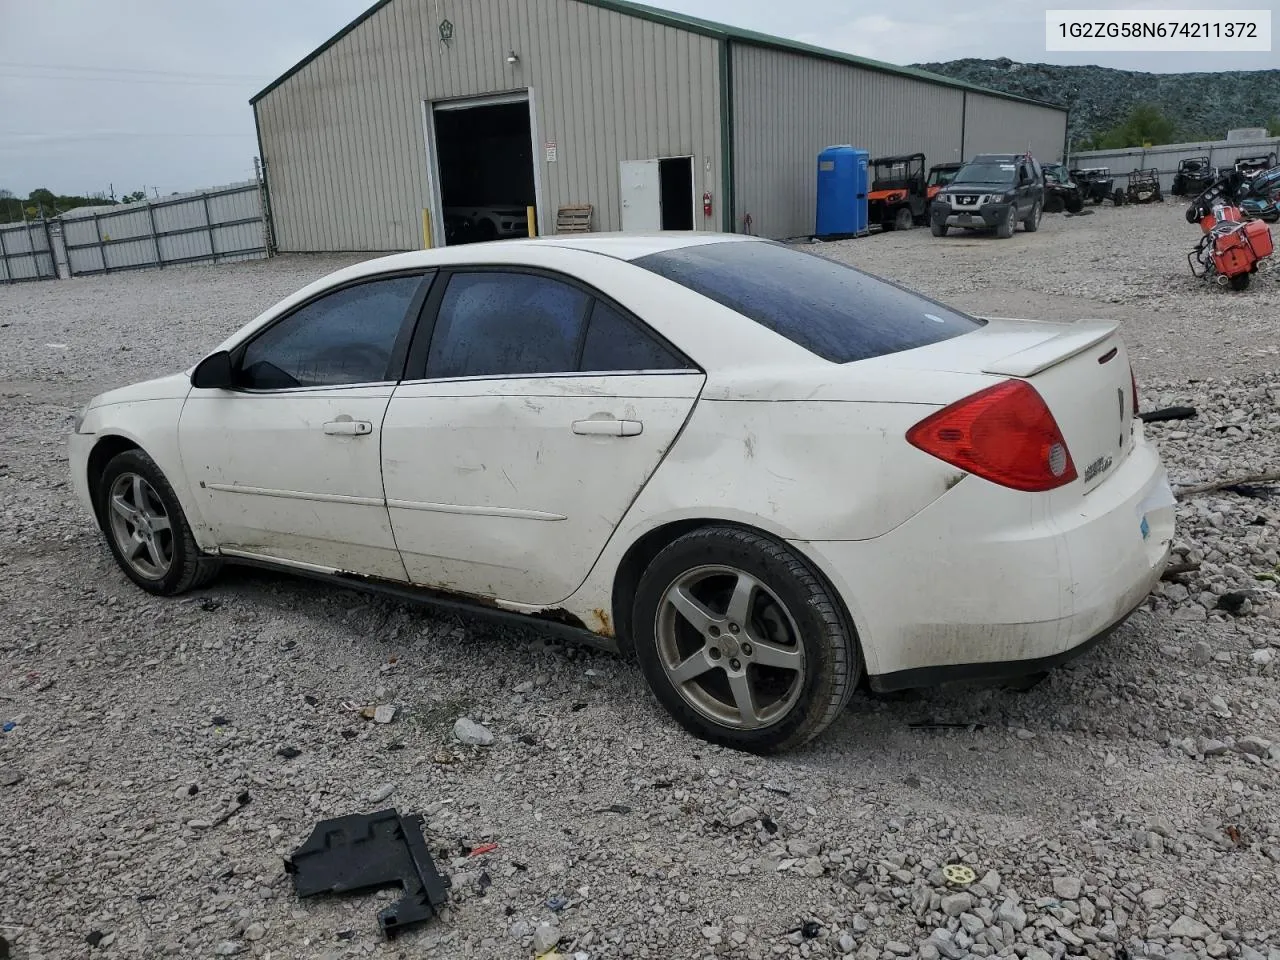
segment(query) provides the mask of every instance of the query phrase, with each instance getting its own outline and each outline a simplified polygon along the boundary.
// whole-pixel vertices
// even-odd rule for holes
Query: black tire
[[[932,236],[937,237],[944,237],[948,234],[949,227],[947,223],[935,221],[931,223],[930,228]]]
[[[1008,239],[1012,237],[1016,226],[1016,207],[1011,204],[996,228],[996,234],[999,239]]]
[[[1121,190],[1117,189],[1112,196],[1113,204],[1118,207],[1124,205],[1126,201],[1126,194]]]
[[[1094,205],[1101,205],[1104,199],[1103,197],[1099,196],[1095,196],[1091,199]]]
[[[1249,287],[1251,279],[1251,273],[1245,272],[1233,276],[1229,278],[1228,284],[1231,290],[1236,291],[1243,291]]]
[[[637,659],[654,695],[679,724],[693,735],[719,745],[755,753],[776,753],[800,746],[826,729],[847,705],[861,675],[862,663],[855,633],[827,584],[808,564],[776,540],[748,529],[715,525],[693,531],[672,542],[652,561],[640,580],[632,610],[632,629]],[[749,730],[719,722],[696,709],[667,674],[659,637],[665,597],[677,582],[708,567],[724,567],[743,572],[779,602],[795,627],[794,646],[803,648],[804,671],[795,683],[794,702],[772,722]],[[726,663],[702,673],[713,682],[729,676]],[[694,632],[694,645],[701,643]]]
[[[1026,219],[1023,222],[1023,227],[1025,232],[1037,232],[1042,214],[1041,202],[1037,200],[1034,204]]]
[[[1083,209],[1084,203],[1083,198],[1078,193],[1069,197],[1065,205],[1067,212],[1073,214],[1078,213]]]
[[[93,493],[98,522],[112,553],[123,572],[137,585],[150,593],[167,596],[177,595],[207,584],[221,570],[222,560],[202,553],[195,541],[180,503],[169,482],[155,462],[143,451],[135,449],[119,453],[108,462]],[[109,516],[111,492],[118,479],[127,474],[142,477],[162,504],[169,523],[168,538],[172,558],[165,573],[157,577],[147,577],[138,572],[126,558],[114,534]]]
[[[1066,207],[1065,199],[1062,196],[1052,195],[1046,198],[1044,206],[1044,213],[1051,214],[1062,212]]]
[[[1187,208],[1185,212],[1185,218],[1189,224],[1194,224],[1200,219],[1197,208],[1193,205]]]
[[[914,217],[909,207],[903,205],[896,213],[894,219],[894,229],[901,231],[909,230],[913,228],[915,224]]]

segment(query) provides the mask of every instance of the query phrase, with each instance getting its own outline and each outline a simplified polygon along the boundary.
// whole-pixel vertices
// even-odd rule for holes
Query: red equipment
[[[702,198],[703,213],[704,217],[712,217],[712,194],[708,191],[704,191]]]
[[[1259,272],[1266,273],[1271,269],[1274,246],[1270,230],[1266,224],[1258,220],[1245,221],[1240,208],[1227,204],[1215,204],[1212,211],[1199,219],[1203,234],[1195,249],[1187,257],[1193,275],[1239,291],[1247,287],[1253,274]]]

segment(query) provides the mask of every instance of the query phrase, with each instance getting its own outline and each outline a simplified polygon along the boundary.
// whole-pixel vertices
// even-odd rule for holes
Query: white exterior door
[[[519,378],[415,383],[398,388],[389,408],[383,431],[384,481],[392,525],[410,580],[417,584],[518,603],[553,606],[571,595],[585,578],[628,507],[650,477],[687,418],[704,379],[700,372],[672,376]]]
[[[184,405],[177,432],[180,450],[193,496],[222,549],[235,553],[402,581],[407,578],[393,536],[382,486],[380,450],[383,420],[395,386],[394,356],[416,315],[423,276],[401,275],[370,279],[323,294],[265,326],[232,353],[237,365],[233,389],[193,389]]]
[[[659,161],[655,160],[621,161],[620,166],[620,187],[622,199],[622,230],[628,232],[644,232],[660,230],[662,221],[660,175]]]
[[[534,606],[555,606],[581,585],[616,527],[682,428],[701,390],[705,375],[640,323],[576,283],[540,272],[493,268],[455,271],[441,290],[428,354],[420,362],[411,356],[407,380],[396,388],[384,420],[382,436],[383,481],[393,530],[410,580],[422,586]]]
[[[193,389],[184,407],[178,431],[182,457],[193,486],[192,493],[222,548],[234,552],[403,581],[406,577],[393,537],[383,495],[379,454],[382,420],[392,393],[392,385],[261,395]]]

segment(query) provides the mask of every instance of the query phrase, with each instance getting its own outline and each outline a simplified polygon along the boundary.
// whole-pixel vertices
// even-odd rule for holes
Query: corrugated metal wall
[[[1211,165],[1221,168],[1231,167],[1239,158],[1275,155],[1280,156],[1280,137],[1248,141],[1218,141],[1163,145],[1154,147],[1082,152],[1071,156],[1072,167],[1108,167],[1114,175],[1124,176],[1135,169],[1157,168],[1163,189],[1169,191],[1181,160],[1207,156]]]
[[[791,53],[736,42],[731,46],[734,120],[734,164],[736,229],[742,231],[744,215],[751,214],[753,233],[776,238],[811,234],[814,228],[817,154],[828,145],[847,143],[869,150],[872,156],[924,152],[927,164],[960,160],[963,91]]]
[[[57,276],[51,249],[49,226],[46,221],[38,221],[0,225],[0,283],[9,283],[27,280],[52,279]]]
[[[696,190],[721,195],[720,105],[718,44],[717,40],[568,0],[396,0],[381,9],[256,103],[278,249],[287,251],[415,249],[422,245],[421,210],[435,205],[428,188],[423,102],[532,89],[536,127],[535,173],[540,180],[543,228],[553,227],[559,205],[592,203],[595,230],[620,228],[619,160],[693,155]],[[444,18],[455,26],[451,43],[441,41],[438,30]],[[542,143],[556,141],[557,160],[547,163]],[[512,49],[520,62],[506,63]]]
[[[1062,161],[1065,146],[1066,112],[967,91],[964,142],[964,154],[967,159],[978,153],[1018,153],[1028,150],[1042,162]]]

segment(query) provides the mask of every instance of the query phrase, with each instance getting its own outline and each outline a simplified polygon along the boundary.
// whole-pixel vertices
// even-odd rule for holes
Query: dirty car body
[[[1036,672],[1082,650],[1139,605],[1162,573],[1173,531],[1172,499],[1156,448],[1143,435],[1129,361],[1114,321],[980,320],[834,261],[758,238],[709,234],[594,235],[454,247],[378,258],[328,275],[272,307],[187,371],[100,395],[83,412],[70,439],[71,481],[125,573],[146,590],[171,595],[208,581],[222,562],[245,562],[541,622],[635,654],[662,704],[694,734],[749,751],[787,749],[829,725],[863,677],[880,690]]]

